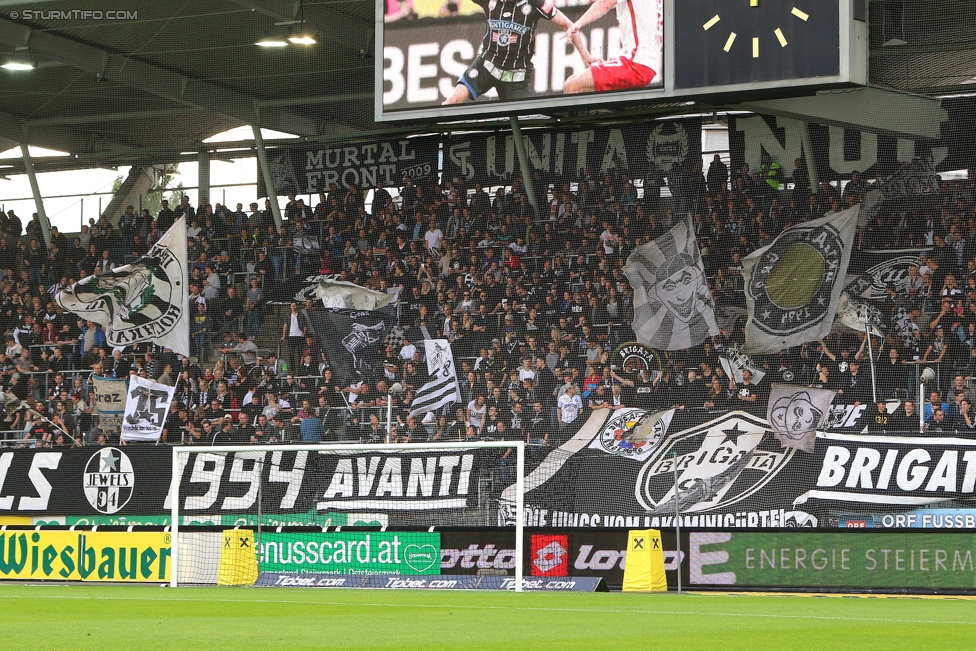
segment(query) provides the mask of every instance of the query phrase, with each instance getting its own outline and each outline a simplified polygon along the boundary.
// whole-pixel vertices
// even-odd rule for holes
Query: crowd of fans
[[[717,155],[706,172],[697,164],[666,174],[652,166],[635,177],[620,169],[550,184],[537,172],[531,187],[537,207],[521,182],[490,190],[458,180],[409,180],[394,192],[378,186],[368,204],[362,189],[333,186],[313,205],[292,194],[281,212],[285,223],[277,230],[270,202],[232,209],[203,200],[194,208],[186,196],[172,209],[165,201],[157,215],[128,208],[116,224],[94,220],[69,242],[54,227],[47,247],[36,214],[24,228],[13,211],[0,217],[0,259],[6,263],[0,319],[7,334],[7,348],[0,356],[0,382],[31,408],[7,411],[7,427],[23,445],[114,444],[113,433],[101,431],[93,404],[92,374],[121,378],[135,374],[177,387],[163,442],[228,443],[387,439],[386,400],[393,400],[392,440],[407,441],[522,438],[541,447],[555,445],[569,437],[589,410],[633,407],[713,411],[740,408],[764,413],[771,380],[838,390],[836,404],[869,406],[865,422],[872,431],[919,430],[914,398],[921,364],[938,369],[940,391],[924,406],[927,430],[972,432],[976,427],[969,382],[976,343],[976,196],[972,181],[943,183],[942,194],[929,203],[889,208],[860,231],[855,251],[922,247],[930,249],[906,280],[889,286],[882,305],[884,336],[870,339],[854,331],[750,361],[767,375],[757,383],[748,370],[738,384],[725,373],[719,358],[728,347],[743,340],[742,259],[792,225],[836,212],[858,203],[871,185],[855,172],[845,185],[823,182],[814,192],[801,158],[791,179],[766,155],[759,169],[729,171]],[[181,215],[187,217],[192,321],[189,359],[153,344],[112,351],[100,326],[65,313],[52,299],[53,294],[88,274],[110,270],[146,252]],[[615,365],[614,346],[631,339],[633,291],[622,270],[629,252],[667,232],[677,214],[693,214],[714,300],[731,315],[721,333],[693,349],[669,352],[659,367],[640,369]],[[314,274],[326,274],[382,292],[397,292],[403,342],[386,342],[374,352],[376,373],[344,387],[335,381],[331,363],[310,330],[299,303],[283,310],[267,305],[278,287]],[[428,377],[417,344],[424,338],[448,338],[458,364],[461,401],[421,418],[410,418],[410,402]],[[401,383],[405,393],[389,396],[392,383]],[[899,401],[890,414],[887,399]]]

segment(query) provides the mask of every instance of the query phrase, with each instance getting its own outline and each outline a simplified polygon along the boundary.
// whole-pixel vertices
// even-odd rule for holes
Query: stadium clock
[[[712,87],[748,83],[763,83],[838,75],[840,66],[839,0],[685,0],[675,3],[675,87]]]

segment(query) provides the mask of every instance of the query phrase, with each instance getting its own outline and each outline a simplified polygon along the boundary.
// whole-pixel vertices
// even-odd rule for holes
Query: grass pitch
[[[256,649],[562,649],[626,649],[789,651],[836,649],[937,650],[976,649],[976,600],[827,598],[785,596],[595,594],[401,591],[334,589],[167,588],[77,585],[60,586],[4,584],[0,586],[0,649],[124,651],[173,650],[242,651]]]

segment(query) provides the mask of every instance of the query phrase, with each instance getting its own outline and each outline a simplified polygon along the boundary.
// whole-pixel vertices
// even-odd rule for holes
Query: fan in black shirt
[[[531,93],[534,70],[531,61],[535,48],[535,33],[537,24],[540,19],[550,20],[565,31],[573,24],[555,5],[553,0],[474,0],[484,9],[487,20],[487,29],[478,54],[459,79],[453,93],[442,104],[455,104],[478,98],[495,88],[501,101],[506,101],[525,98]],[[591,59],[577,31],[571,40],[587,64]]]

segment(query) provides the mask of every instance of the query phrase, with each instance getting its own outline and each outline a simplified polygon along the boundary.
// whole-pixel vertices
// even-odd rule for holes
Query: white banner
[[[130,382],[121,431],[121,441],[158,441],[162,433],[176,387],[156,383],[134,376]]]
[[[316,297],[321,299],[324,306],[328,308],[367,310],[371,311],[380,309],[393,302],[395,295],[390,293],[378,292],[349,282],[320,279],[314,291]]]
[[[775,436],[784,447],[794,448],[810,453],[814,452],[817,430],[822,427],[833,400],[836,395],[836,391],[773,383],[767,407],[767,419]]]
[[[737,345],[733,343],[726,346],[724,354],[719,360],[726,374],[733,379],[736,384],[743,384],[743,371],[748,370],[752,373],[752,384],[759,384],[765,376],[766,373],[754,364],[750,357],[741,353]]]

